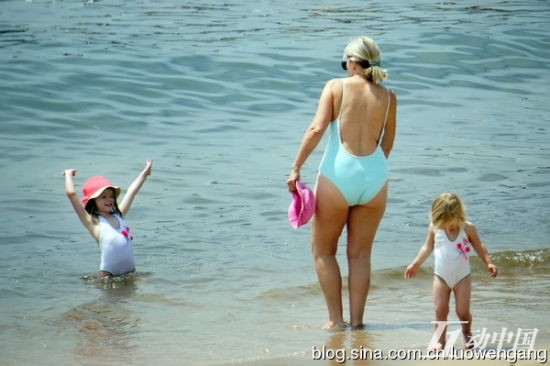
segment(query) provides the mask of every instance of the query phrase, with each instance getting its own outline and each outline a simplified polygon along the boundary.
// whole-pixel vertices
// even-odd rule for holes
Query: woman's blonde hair
[[[433,225],[437,228],[443,228],[449,224],[453,224],[461,227],[465,225],[466,219],[466,209],[460,197],[453,193],[447,192],[441,194],[433,200],[430,216],[430,219]]]
[[[381,68],[381,63],[380,51],[376,42],[371,38],[367,36],[362,36],[354,39],[347,45],[344,51],[344,59],[354,61],[360,64],[364,69],[364,74],[368,80],[376,84],[377,84],[388,78],[388,74],[387,70]]]

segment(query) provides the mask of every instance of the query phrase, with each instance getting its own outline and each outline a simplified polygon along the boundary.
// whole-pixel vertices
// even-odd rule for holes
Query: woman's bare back
[[[374,152],[378,144],[384,124],[390,101],[389,92],[386,88],[381,85],[376,85],[358,76],[342,79],[342,83],[340,88],[344,87],[344,93],[340,92],[340,97],[335,99],[335,111],[340,111],[340,116],[336,117],[340,119],[340,132],[342,143],[346,150],[350,153],[357,156],[368,156]]]

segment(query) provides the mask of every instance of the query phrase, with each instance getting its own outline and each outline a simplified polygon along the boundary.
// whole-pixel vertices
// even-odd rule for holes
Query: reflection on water
[[[139,319],[126,305],[127,301],[131,300],[138,290],[138,280],[135,274],[131,274],[110,279],[98,280],[85,275],[85,281],[100,291],[100,295],[96,300],[82,304],[68,311],[64,315],[63,320],[69,325],[68,329],[74,329],[75,345],[72,353],[78,363],[84,365],[99,365],[130,364],[134,358],[136,346],[133,341],[133,335],[139,331]]]
[[[318,361],[325,361],[324,365],[342,365],[342,364],[359,366],[368,364],[367,361],[377,357],[372,352],[377,352],[373,344],[376,336],[372,333],[361,330],[346,332],[335,332],[329,336],[327,342],[320,347],[313,346],[311,358]]]

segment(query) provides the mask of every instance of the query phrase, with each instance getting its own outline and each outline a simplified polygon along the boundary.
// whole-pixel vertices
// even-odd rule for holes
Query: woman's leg
[[[347,254],[349,271],[348,280],[350,307],[350,320],[352,328],[358,328],[363,327],[363,321],[365,306],[370,286],[371,266],[371,252],[374,239],[380,222],[385,212],[387,197],[387,185],[385,185],[375,198],[365,205],[355,206],[350,209],[347,229],[348,233]]]
[[[328,310],[329,319],[324,328],[334,329],[344,327],[342,303],[342,283],[340,269],[336,257],[338,241],[348,216],[349,206],[337,188],[325,177],[319,176],[317,181],[316,190],[316,201],[317,203],[315,215],[312,223],[312,235],[311,239],[312,249],[316,270],[320,285],[324,295]]]

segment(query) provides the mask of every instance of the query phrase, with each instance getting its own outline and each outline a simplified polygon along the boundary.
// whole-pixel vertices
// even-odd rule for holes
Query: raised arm
[[[290,173],[287,182],[288,187],[291,192],[296,191],[296,181],[300,179],[300,171],[303,165],[310,155],[314,150],[321,140],[326,129],[334,117],[333,106],[334,102],[333,95],[333,89],[337,79],[333,79],[326,84],[320,97],[318,107],[315,115],[311,123],[305,133],[303,137]]]
[[[98,242],[99,238],[99,233],[96,226],[93,221],[92,216],[86,212],[76,192],[74,187],[73,176],[76,176],[77,170],[75,169],[67,169],[62,173],[65,177],[65,190],[68,197],[77,215],[82,223],[91,234]]]
[[[430,256],[433,251],[434,247],[434,227],[430,224],[428,231],[427,237],[424,244],[420,249],[417,255],[413,261],[406,269],[405,274],[405,278],[414,278],[418,270],[425,260]]]
[[[466,227],[468,238],[474,249],[479,257],[487,266],[489,272],[492,277],[496,277],[498,273],[497,267],[493,264],[487,249],[485,245],[481,241],[478,234],[477,230],[474,224],[470,222],[466,222]]]
[[[132,182],[127,191],[122,201],[119,205],[119,208],[123,216],[125,216],[129,210],[134,199],[136,195],[139,191],[147,178],[151,174],[152,164],[152,160],[147,160],[145,168],[141,171],[137,178]]]

